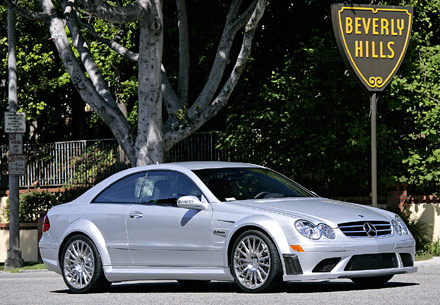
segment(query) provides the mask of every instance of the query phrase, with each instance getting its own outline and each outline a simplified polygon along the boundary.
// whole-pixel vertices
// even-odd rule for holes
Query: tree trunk
[[[139,70],[138,107],[139,111],[138,116],[138,134],[136,140],[136,166],[164,162],[163,137],[162,108],[161,77],[161,67],[163,48],[163,31],[162,4],[162,0],[157,0],[148,7],[147,15],[141,23],[140,34],[139,57],[138,62]]]

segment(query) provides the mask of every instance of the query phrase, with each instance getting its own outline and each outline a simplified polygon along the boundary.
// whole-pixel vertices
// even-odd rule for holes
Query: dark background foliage
[[[342,61],[333,36],[330,14],[330,3],[326,0],[305,0],[300,1],[270,1],[255,37],[251,61],[232,97],[227,108],[217,117],[203,127],[204,131],[214,130],[223,131],[223,136],[219,146],[231,152],[234,159],[268,165],[294,178],[324,196],[368,195],[370,191],[370,131],[369,98]],[[388,88],[379,96],[377,121],[379,192],[383,194],[395,188],[397,183],[406,183],[412,193],[437,193],[440,185],[440,115],[439,111],[440,93],[440,0],[412,0],[408,1],[383,1],[379,4],[414,6],[415,15],[411,42],[404,62]],[[17,17],[19,96],[20,109],[27,114],[29,129],[27,143],[45,143],[54,141],[111,137],[111,133],[94,114],[85,111],[85,105],[74,89],[49,38],[47,25]],[[191,58],[190,101],[195,98],[205,82],[213,60],[229,3],[218,0],[188,0]],[[89,46],[104,75],[116,93],[116,99],[126,106],[128,116],[134,124],[137,110],[137,70],[102,44],[90,41]],[[165,39],[164,62],[172,83],[176,84],[178,56],[175,2],[165,0]],[[136,52],[137,24],[128,24],[123,28],[94,21],[95,30],[109,38],[121,35],[120,42]],[[2,113],[7,110],[7,56],[6,22],[0,22],[0,55],[2,67],[0,71],[0,109]],[[0,19],[6,21],[6,7],[0,6]],[[38,1],[27,1],[26,5],[38,9]],[[0,133],[1,144],[7,144],[6,134]],[[370,1],[351,1],[355,3],[370,3]],[[0,126],[3,130],[3,117]]]

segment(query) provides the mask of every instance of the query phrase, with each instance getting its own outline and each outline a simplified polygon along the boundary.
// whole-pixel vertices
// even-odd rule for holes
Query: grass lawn
[[[5,271],[13,273],[21,272],[19,271],[23,270],[39,270],[46,269],[45,265],[43,263],[37,262],[25,262],[24,267],[20,268],[5,270],[4,267],[4,263],[0,263],[0,271]]]
[[[421,261],[428,260],[433,258],[433,255],[429,254],[422,254],[420,255],[416,255],[415,260],[416,261]]]

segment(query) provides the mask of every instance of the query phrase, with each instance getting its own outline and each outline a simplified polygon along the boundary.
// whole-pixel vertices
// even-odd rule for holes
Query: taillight
[[[43,232],[47,232],[50,228],[50,224],[49,217],[46,215],[44,218],[43,222],[43,226],[42,230]]]

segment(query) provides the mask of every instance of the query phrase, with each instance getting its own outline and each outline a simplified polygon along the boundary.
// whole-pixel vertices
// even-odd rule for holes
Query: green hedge
[[[85,192],[89,188],[83,187],[74,188],[68,189],[64,192],[50,193],[46,191],[41,192],[37,191],[21,195],[19,199],[19,222],[37,222],[40,212],[46,212],[53,206],[74,200],[76,198]],[[7,206],[3,209],[2,214],[3,218],[7,221],[9,221],[9,200]]]

